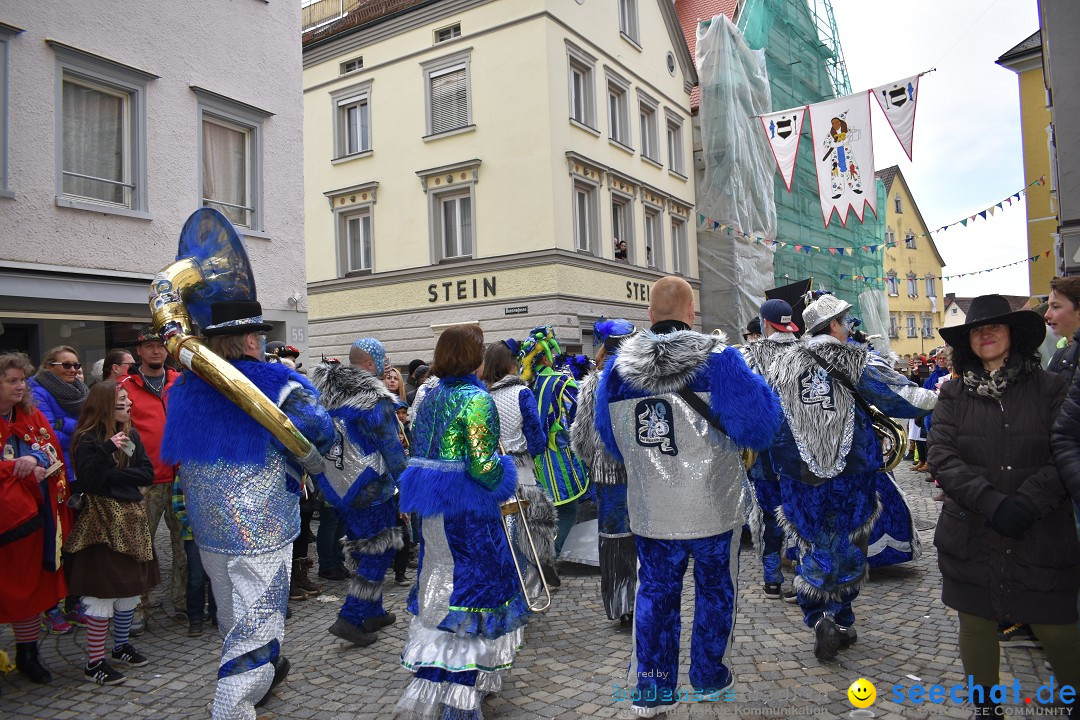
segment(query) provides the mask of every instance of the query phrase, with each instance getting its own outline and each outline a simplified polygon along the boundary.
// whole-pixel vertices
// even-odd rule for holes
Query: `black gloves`
[[[1008,537],[1019,540],[1023,534],[1037,519],[1037,512],[1035,508],[1029,501],[1022,497],[1013,495],[1006,498],[998,507],[991,520],[991,526],[998,532]]]

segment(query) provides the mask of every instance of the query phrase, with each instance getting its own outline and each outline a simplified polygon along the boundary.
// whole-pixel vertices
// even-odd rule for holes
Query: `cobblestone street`
[[[940,505],[931,500],[931,486],[904,461],[898,474],[916,515],[925,554],[916,563],[875,571],[856,603],[858,642],[832,662],[814,659],[811,632],[802,625],[799,607],[763,597],[760,564],[749,547],[741,553],[740,590],[734,645],[727,654],[736,679],[736,702],[684,704],[666,718],[778,717],[816,713],[814,717],[969,718],[972,710],[948,702],[937,705],[888,702],[895,684],[951,685],[962,681],[957,648],[955,614],[942,605],[932,535]],[[50,685],[36,687],[14,672],[0,676],[0,716],[9,720],[83,718],[205,718],[214,687],[219,639],[213,632],[189,640],[186,624],[172,620],[164,582],[154,596],[164,604],[154,609],[150,627],[133,642],[152,662],[144,668],[125,669],[127,683],[103,688],[83,680],[85,630],[43,637],[42,653],[55,678]],[[625,686],[631,633],[604,616],[596,568],[563,565],[563,585],[549,612],[533,618],[526,632],[526,644],[500,695],[484,703],[488,720],[515,718],[604,718],[621,716],[629,703],[613,701],[613,685]],[[328,634],[348,583],[317,579],[325,594],[293,605],[283,652],[292,660],[292,674],[260,713],[259,718],[389,718],[409,675],[396,664],[409,620],[403,606],[407,588],[386,583],[386,606],[399,616],[375,646],[356,650]],[[1041,651],[1012,647],[1002,652],[1002,684],[1018,679],[1026,692],[1050,680]],[[878,700],[869,710],[854,714],[846,694],[848,686],[861,676],[876,684]],[[692,591],[685,588],[681,684],[686,687]],[[164,523],[158,536],[163,580],[169,576],[168,541]],[[14,656],[11,627],[0,628],[0,646]]]

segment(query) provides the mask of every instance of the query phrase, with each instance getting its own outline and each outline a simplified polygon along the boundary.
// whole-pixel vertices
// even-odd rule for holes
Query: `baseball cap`
[[[798,332],[798,326],[792,321],[793,313],[791,305],[786,301],[779,299],[770,299],[761,305],[760,314],[763,320],[774,329],[783,332],[789,332],[793,333]]]

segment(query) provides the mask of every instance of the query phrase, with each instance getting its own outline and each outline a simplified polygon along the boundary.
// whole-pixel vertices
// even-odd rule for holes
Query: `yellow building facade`
[[[941,344],[937,331],[945,325],[945,304],[941,276],[944,263],[899,168],[894,166],[876,172],[887,190],[885,243],[895,243],[894,247],[886,247],[884,259],[885,285],[889,309],[889,334],[892,351],[901,356],[924,354]]]
[[[1040,255],[1055,248],[1058,215],[1053,196],[1053,184],[1051,140],[1052,123],[1043,73],[1041,31],[1037,31],[1001,56],[996,62],[1018,74],[1020,101],[1022,142],[1024,161],[1025,185],[1041,177],[1046,177],[1046,184],[1027,186],[1025,201],[1028,221],[1027,238],[1029,256]],[[1049,283],[1056,273],[1053,262],[1028,263],[1030,294],[1034,296],[1046,296],[1050,292]]]
[[[404,0],[378,17],[346,18],[304,36],[305,164],[305,227],[309,289],[309,336],[312,353],[341,354],[355,338],[368,334],[382,340],[397,365],[418,357],[430,360],[437,332],[450,323],[478,321],[490,340],[522,335],[536,325],[552,324],[566,347],[591,352],[590,327],[599,316],[624,317],[646,326],[650,285],[665,274],[681,274],[698,290],[689,94],[697,78],[671,3],[664,0],[615,0],[604,2],[454,0],[419,4]]]

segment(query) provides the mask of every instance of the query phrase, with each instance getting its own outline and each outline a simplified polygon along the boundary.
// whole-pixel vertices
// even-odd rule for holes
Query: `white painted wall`
[[[182,223],[198,206],[197,98],[189,86],[197,86],[274,114],[263,122],[263,192],[265,237],[248,237],[247,243],[264,309],[297,322],[289,296],[297,292],[306,297],[303,239],[303,163],[300,24],[300,3],[257,0],[192,3],[135,3],[118,0],[58,4],[31,0],[6,0],[0,7],[0,21],[26,30],[9,41],[9,186],[16,198],[0,198],[0,260],[100,270],[105,278],[112,271],[152,273],[173,261]],[[48,39],[157,75],[147,88],[147,132],[149,221],[56,206],[55,140],[56,57]]]

